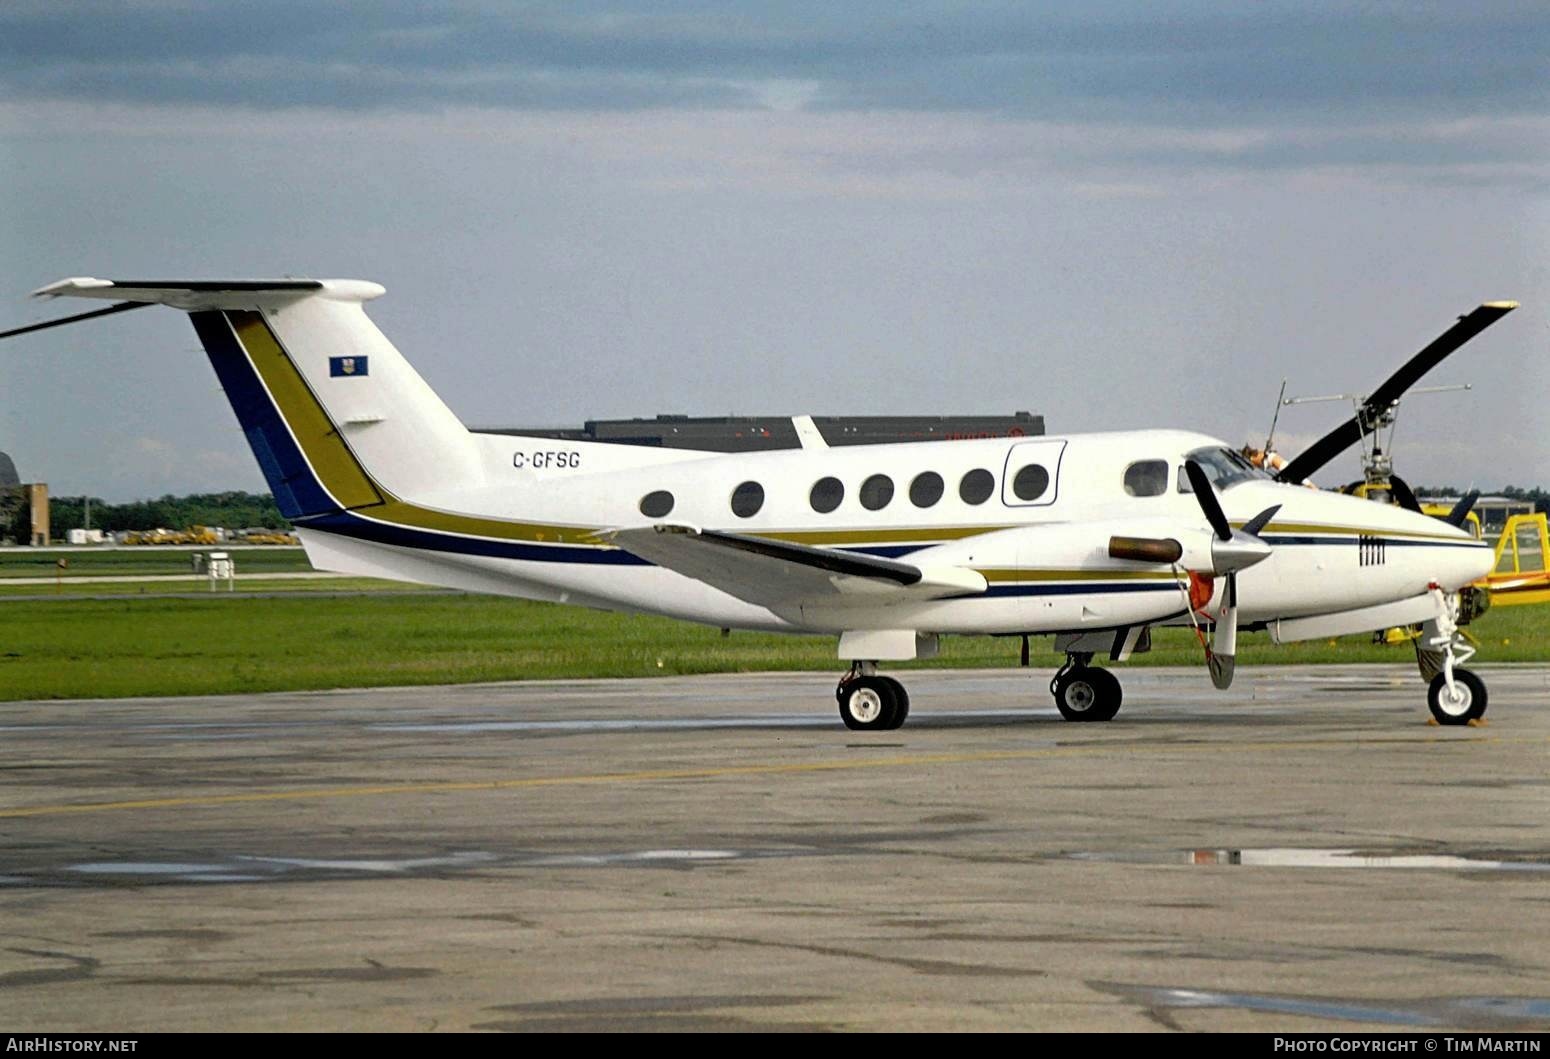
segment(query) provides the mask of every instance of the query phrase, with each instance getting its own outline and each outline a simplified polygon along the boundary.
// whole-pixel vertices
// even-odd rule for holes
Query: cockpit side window
[[[1228,448],[1210,447],[1191,451],[1186,456],[1186,460],[1192,460],[1199,464],[1208,479],[1216,489],[1223,490],[1243,481],[1256,479],[1273,481],[1273,476],[1249,462],[1242,454]],[[1193,492],[1182,464],[1177,471],[1178,492],[1183,493]]]
[[[1169,463],[1165,460],[1142,460],[1130,464],[1124,472],[1123,483],[1125,491],[1128,495],[1138,497],[1148,497],[1161,495],[1167,492],[1169,477]]]

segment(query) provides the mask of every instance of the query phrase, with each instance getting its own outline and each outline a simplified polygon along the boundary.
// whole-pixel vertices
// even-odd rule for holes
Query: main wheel
[[[901,728],[909,714],[910,702],[908,693],[904,686],[896,679],[889,677],[882,677],[881,679],[889,685],[894,694],[894,701],[895,709],[893,719],[887,728],[894,729]]]
[[[1109,721],[1116,715],[1122,702],[1122,690],[1117,678],[1107,670],[1095,667],[1080,666],[1072,668],[1058,678],[1055,684],[1054,695],[1057,708],[1067,721]]]
[[[893,682],[887,678],[863,676],[841,684],[839,691],[839,711],[843,722],[849,729],[866,731],[885,730],[895,726],[894,721],[899,712]]]
[[[1440,725],[1463,725],[1482,716],[1486,711],[1488,695],[1484,682],[1470,670],[1454,669],[1454,691],[1450,694],[1445,673],[1440,673],[1431,680],[1428,695],[1428,706],[1433,717]]]

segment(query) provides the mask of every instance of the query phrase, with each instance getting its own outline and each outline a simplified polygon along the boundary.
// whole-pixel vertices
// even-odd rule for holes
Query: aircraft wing
[[[822,548],[671,524],[616,531],[611,538],[618,546],[653,563],[705,583],[739,599],[779,612],[809,604],[843,605],[850,602],[860,606],[978,594],[988,587],[983,574],[959,566],[929,567],[852,552]]]

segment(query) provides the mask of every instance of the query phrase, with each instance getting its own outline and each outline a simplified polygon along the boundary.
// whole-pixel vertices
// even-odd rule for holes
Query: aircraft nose
[[[1461,553],[1460,565],[1464,568],[1464,584],[1481,579],[1493,571],[1495,558],[1493,550],[1482,543],[1477,549],[1458,549]]]
[[[1436,547],[1429,549],[1436,572],[1432,575],[1446,590],[1453,591],[1482,578],[1492,571],[1494,560],[1493,550],[1483,542],[1458,529],[1456,538],[1440,541]],[[1417,530],[1434,537],[1448,531],[1446,524],[1427,516],[1415,515]]]

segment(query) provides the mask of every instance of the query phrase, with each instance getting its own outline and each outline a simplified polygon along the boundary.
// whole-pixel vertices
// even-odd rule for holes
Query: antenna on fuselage
[[[1286,404],[1285,394],[1288,383],[1288,379],[1284,377],[1280,388],[1270,429],[1263,450],[1267,454],[1274,451],[1273,442],[1275,430],[1278,423],[1280,409]]]

